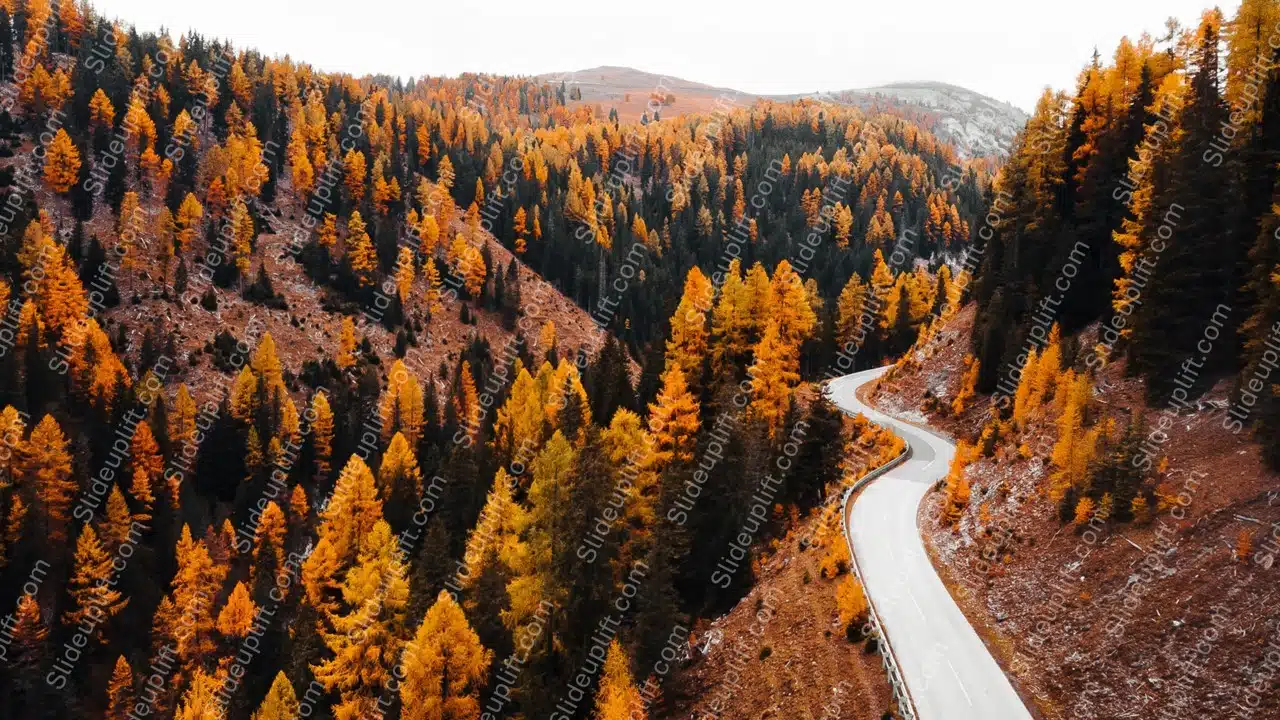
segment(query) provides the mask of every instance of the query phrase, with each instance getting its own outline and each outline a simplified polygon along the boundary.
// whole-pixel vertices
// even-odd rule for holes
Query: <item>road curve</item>
[[[920,720],[1028,720],[1032,717],[999,666],[950,595],[927,556],[917,524],[917,510],[926,492],[947,472],[955,447],[943,438],[865,406],[855,395],[858,387],[882,375],[888,368],[878,368],[831,380],[826,393],[846,413],[861,413],[874,422],[889,427],[910,444],[911,452],[905,462],[869,484],[858,497],[845,519],[847,534],[869,597],[874,605]]]

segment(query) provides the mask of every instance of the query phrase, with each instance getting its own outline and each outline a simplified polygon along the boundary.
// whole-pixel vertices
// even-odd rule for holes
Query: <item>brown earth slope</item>
[[[696,625],[690,662],[664,691],[669,702],[661,718],[760,720],[767,718],[807,720],[878,720],[890,716],[891,692],[874,641],[851,642],[846,637],[836,600],[837,583],[846,581],[848,552],[840,526],[841,492],[836,491],[825,504],[794,525],[786,537],[772,542],[757,571],[756,587],[725,616]],[[848,480],[859,477],[869,468],[851,465]]]
[[[174,338],[178,354],[174,378],[196,389],[217,387],[211,382],[218,373],[203,353],[219,331],[226,330],[238,339],[248,339],[252,317],[260,324],[260,332],[270,332],[285,371],[297,374],[305,361],[335,356],[343,316],[353,317],[357,338],[366,337],[386,368],[394,357],[395,334],[380,323],[377,308],[348,305],[339,312],[337,294],[313,281],[286,252],[303,211],[289,204],[268,207],[268,225],[255,241],[249,281],[261,265],[270,277],[276,293],[284,297],[288,309],[271,308],[242,298],[237,287],[223,288],[197,279],[193,270],[188,288],[197,295],[209,286],[218,297],[218,310],[210,312],[197,304],[184,308],[173,296],[173,269],[165,279],[154,269],[160,267],[158,243],[149,239],[149,229],[161,207],[160,197],[143,197],[144,229],[117,279],[121,304],[107,310],[99,321],[113,338],[122,324],[129,342],[128,356],[136,358],[146,328],[154,326]],[[473,337],[486,338],[495,357],[510,343],[514,343],[514,333],[502,327],[499,315],[467,300],[444,301],[444,308],[427,320],[422,303],[426,286],[419,272],[409,315],[422,318],[426,330],[405,356],[410,369],[424,381],[444,363],[451,369]],[[527,341],[533,355],[540,358],[547,350],[539,347],[539,330],[546,321],[555,325],[560,357],[572,358],[580,348],[592,354],[603,345],[605,334],[582,309],[525,265],[519,264]],[[68,238],[74,221],[68,200],[38,188],[39,205],[49,213],[61,237]],[[114,238],[115,215],[103,199],[97,199],[94,216],[85,226],[85,237]],[[506,267],[513,255],[490,234],[481,228],[474,245],[487,244],[498,270]],[[0,166],[6,166],[31,155],[29,142]],[[459,305],[466,303],[474,319],[474,325],[461,322]],[[192,257],[204,255],[206,244],[202,237],[187,254]],[[465,231],[460,211],[455,217],[451,234]],[[293,197],[283,176],[280,197]]]
[[[695,632],[694,660],[683,671],[678,685],[665,690],[674,708],[663,717],[759,720],[766,718],[809,720],[879,720],[890,706],[890,692],[879,654],[866,652],[864,644],[847,641],[839,620],[835,597],[835,580],[822,579],[819,568],[824,551],[815,547],[799,552],[794,533],[782,549],[764,564],[754,590],[729,613]],[[814,519],[802,529],[807,533]]]
[[[1280,520],[1280,477],[1263,469],[1256,445],[1223,429],[1227,381],[1202,398],[1197,411],[1180,414],[1160,448],[1168,463],[1159,485],[1174,500],[1145,523],[1098,522],[1092,526],[1062,525],[1045,493],[1051,449],[1058,436],[1051,416],[1032,423],[1017,442],[1029,448],[1028,458],[1007,445],[968,467],[972,499],[955,527],[937,521],[940,492],[927,496],[920,510],[920,524],[935,561],[962,608],[1044,718],[1280,718],[1280,699],[1270,689],[1280,663],[1280,588],[1273,563]],[[971,307],[958,316],[875,393],[876,402],[887,411],[908,413],[967,440],[981,428],[986,407],[982,401],[957,418],[946,407],[959,389],[973,316]],[[1104,416],[1125,423],[1129,409],[1144,413],[1152,429],[1162,408],[1145,407],[1140,381],[1125,377],[1119,361],[1099,372],[1092,393]]]

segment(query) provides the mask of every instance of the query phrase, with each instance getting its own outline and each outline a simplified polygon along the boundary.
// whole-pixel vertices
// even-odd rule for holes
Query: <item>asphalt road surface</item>
[[[944,438],[895,419],[860,403],[855,389],[884,373],[886,367],[837,378],[829,384],[829,397],[847,413],[861,413],[874,422],[885,425],[909,442],[912,452],[906,461],[862,490],[845,519],[869,597],[875,606],[921,720],[1030,720],[1031,716],[1001,669],[948,592],[926,554],[916,521],[918,508],[926,492],[946,474],[955,448]]]

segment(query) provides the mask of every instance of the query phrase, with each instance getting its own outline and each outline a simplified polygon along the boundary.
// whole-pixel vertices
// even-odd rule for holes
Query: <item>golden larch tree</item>
[[[249,272],[253,250],[253,243],[256,236],[256,232],[253,219],[245,202],[238,197],[232,202],[230,216],[228,221],[231,228],[233,240],[233,255],[235,266],[241,277],[247,276]]]
[[[8,663],[10,668],[18,669],[23,668],[38,670],[45,651],[44,644],[48,636],[48,628],[43,619],[41,609],[35,595],[23,594],[19,595],[12,632],[12,642],[8,649],[18,657],[10,656]]]
[[[482,252],[478,249],[462,240],[460,234],[455,242],[461,242],[455,268],[457,272],[462,278],[468,293],[472,298],[479,299],[484,289],[488,273]]]
[[[173,258],[175,251],[175,245],[177,226],[172,212],[166,207],[161,207],[153,222],[151,232],[158,246],[158,255],[162,264],[159,269],[163,277],[167,278],[169,261]]]
[[[743,301],[739,304],[740,322],[747,331],[750,344],[757,342],[768,319],[774,315],[775,301],[769,275],[758,261],[745,273],[744,282]]]
[[[370,717],[377,705],[377,699],[396,665],[403,645],[404,615],[408,600],[408,582],[398,546],[387,523],[380,518],[369,531],[361,534],[357,565],[347,573],[342,585],[342,609],[328,618],[334,629],[321,637],[333,656],[312,666],[315,678],[330,692],[337,691],[341,700],[334,710],[336,717]]]
[[[518,448],[532,448],[536,450],[540,445],[544,432],[545,422],[544,403],[536,383],[528,371],[517,359],[516,377],[506,401],[497,413],[494,425],[494,446],[503,454],[514,454]]]
[[[365,155],[361,151],[353,149],[347,152],[343,159],[344,177],[344,183],[352,200],[357,204],[363,199],[367,172]]]
[[[78,351],[73,355],[71,365],[75,374],[77,390],[91,403],[106,412],[110,411],[120,390],[129,386],[130,380],[127,370],[112,348],[110,340],[95,319],[90,318],[81,326],[73,328],[68,339],[71,343],[78,345]],[[77,342],[74,338],[79,334],[83,339]]]
[[[249,421],[258,409],[258,404],[260,381],[249,366],[244,365],[233,382],[230,397],[231,415],[238,420]]]
[[[188,526],[184,524],[176,548],[177,570],[171,582],[171,592],[166,599],[174,614],[175,622],[165,624],[164,634],[174,645],[176,653],[187,666],[207,656],[214,648],[212,634],[215,624],[213,597],[212,589],[220,588],[228,570],[215,562],[204,540],[194,540]],[[179,615],[184,619],[181,626],[175,621]]]
[[[251,720],[300,720],[300,704],[297,698],[295,690],[283,671],[278,671],[266,696],[252,716]]]
[[[119,590],[115,590],[112,581],[112,557],[100,542],[92,525],[85,525],[77,541],[72,575],[67,584],[67,589],[72,601],[72,609],[63,615],[63,622],[67,625],[79,625],[87,622],[89,627],[98,625],[113,617],[129,603]],[[98,640],[105,641],[105,634],[97,633]]]
[[[195,672],[178,708],[174,720],[224,720],[225,712],[217,695],[222,683],[199,667]]]
[[[244,582],[237,582],[217,618],[216,625],[219,633],[228,638],[239,639],[246,637],[252,627],[255,615],[257,611]]]
[[[848,246],[849,241],[854,218],[851,209],[842,203],[837,203],[835,212],[834,225],[834,236],[837,247],[842,249]]]
[[[413,250],[407,246],[401,248],[398,254],[395,274],[395,278],[398,297],[402,306],[407,308],[410,302],[413,284],[415,280],[415,264]]]
[[[211,149],[208,154],[213,157],[209,164],[222,167],[223,171],[218,179],[222,181],[229,199],[243,201],[257,196],[269,173],[267,167],[262,161],[262,146],[251,123],[245,123],[241,131],[229,134],[224,145]]]
[[[108,96],[99,87],[94,93],[89,103],[90,121],[91,127],[100,127],[108,129],[113,128],[116,111]]]
[[[47,254],[56,244],[51,235],[53,234],[52,219],[46,221],[47,215],[41,210],[41,215],[37,218],[30,221],[25,228],[20,246],[17,254],[17,258],[22,268],[24,279],[35,279],[33,273],[37,270],[37,266],[47,262]]]
[[[707,317],[713,306],[714,287],[696,265],[687,273],[682,297],[671,319],[671,333],[666,345],[666,368],[678,364],[687,375],[687,379],[695,383],[700,379],[702,365],[707,356],[708,340]]]
[[[968,407],[970,402],[975,395],[980,366],[978,359],[972,355],[966,355],[964,359],[965,368],[958,391],[952,401],[951,406],[952,412],[957,415],[963,412]]]
[[[403,660],[404,678],[401,682],[402,720],[479,720],[481,695],[485,686],[493,654],[482,646],[478,636],[449,592],[441,591],[432,607],[428,610],[414,637],[405,648]]]
[[[316,238],[319,245],[330,250],[334,248],[337,242],[338,236],[336,217],[333,213],[325,213],[323,221],[316,231]]]
[[[1059,326],[1055,323],[1051,329],[1048,339],[1041,352],[1035,368],[1034,390],[1040,402],[1047,402],[1054,399],[1061,372],[1062,359],[1061,334]]]
[[[117,240],[116,249],[120,255],[125,256],[123,262],[128,266],[137,262],[136,257],[130,255],[134,250],[135,245],[145,226],[146,210],[142,207],[139,195],[136,191],[130,190],[125,192],[119,207],[116,224]]]
[[[839,583],[836,590],[837,606],[841,625],[847,629],[852,625],[856,624],[860,625],[866,621],[869,613],[869,606],[862,584],[849,572]]]
[[[795,351],[797,368],[800,345],[812,334],[817,320],[803,283],[788,261],[783,260],[777,266],[771,279],[772,314],[768,320],[776,321],[779,340],[784,344]]]
[[[465,589],[470,590],[489,568],[494,567],[500,571],[522,567],[528,558],[527,547],[520,537],[528,525],[528,511],[512,498],[516,483],[503,467],[498,469],[479,518],[468,536],[463,558],[472,571],[462,582]],[[467,613],[474,614],[481,611],[477,594],[468,592],[464,601]]]
[[[392,202],[398,199],[398,186],[394,186],[386,180],[384,176],[376,172],[376,164],[373,185],[372,199],[377,214],[385,216]]]
[[[329,503],[321,514],[321,522],[318,533],[319,537],[330,542],[336,555],[345,565],[355,559],[361,538],[368,534],[383,517],[383,509],[372,472],[364,461],[357,455],[353,454],[339,476]]]
[[[1243,0],[1235,16],[1223,29],[1229,52],[1226,57],[1226,79],[1225,98],[1230,107],[1240,113],[1244,125],[1248,126],[1258,121],[1262,114],[1260,104],[1249,94],[1256,93],[1256,80],[1251,79],[1256,75],[1258,68],[1270,68],[1273,52],[1270,37],[1280,20],[1280,5],[1273,0]]]
[[[528,234],[527,223],[527,214],[524,207],[519,207],[516,212],[513,225],[515,254],[522,255],[526,249],[526,238]]]
[[[535,611],[540,602],[562,603],[568,600],[569,588],[557,581],[556,567],[572,541],[568,534],[568,527],[563,521],[564,509],[570,500],[575,484],[574,469],[578,453],[558,429],[531,463],[533,478],[528,490],[529,506],[528,523],[524,537],[527,548],[526,556],[517,559],[512,569],[516,575],[507,586],[511,609],[503,614],[503,622],[509,628],[521,627]]]
[[[81,163],[81,157],[79,151],[64,129],[59,129],[48,147],[43,170],[44,178],[54,192],[61,194],[65,193],[76,183]]]
[[[392,438],[379,466],[378,479],[381,495],[392,503],[393,508],[398,503],[401,507],[414,505],[420,497],[422,489],[422,476],[416,455],[411,444],[402,433],[397,432]]]
[[[296,129],[291,137],[287,151],[290,167],[290,173],[294,188],[301,199],[306,199],[314,188],[315,184],[315,170],[308,156],[307,148],[301,132]]]
[[[643,700],[637,688],[630,670],[630,661],[626,652],[616,638],[610,643],[607,653],[603,672],[597,692],[594,716],[595,720],[632,720],[645,717]]]
[[[1026,362],[1022,368],[1018,386],[1014,393],[1012,421],[1017,429],[1025,426],[1033,411],[1039,408],[1041,389],[1037,387],[1038,373],[1038,351],[1033,348],[1028,352]]]
[[[155,480],[159,478],[164,468],[164,460],[159,447],[149,423],[139,423],[134,432],[130,447],[130,471],[134,473],[140,472],[145,473],[148,479]]]
[[[1051,458],[1054,469],[1050,476],[1049,497],[1055,503],[1060,502],[1071,488],[1082,489],[1088,480],[1088,469],[1095,456],[1099,427],[1086,428],[1084,424],[1088,404],[1092,391],[1088,374],[1077,375],[1071,370],[1067,370],[1059,382],[1061,397],[1058,402],[1062,409],[1057,422],[1059,437],[1053,449]]]
[[[428,258],[424,268],[424,282],[426,286],[426,302],[429,314],[436,315],[442,308],[443,287],[440,274],[437,268],[434,258]]]
[[[435,216],[429,213],[423,215],[418,226],[418,231],[421,238],[421,250],[426,253],[433,254],[440,242],[440,234],[439,225]]]
[[[312,396],[311,409],[313,419],[311,425],[311,437],[314,450],[315,463],[317,477],[322,479],[328,477],[331,467],[332,446],[334,434],[334,417],[325,392],[318,391]]]
[[[424,403],[423,388],[401,359],[396,359],[388,376],[387,384],[379,401],[382,437],[385,442],[394,432],[402,432],[414,447],[420,438],[424,419]]]
[[[455,399],[455,407],[458,419],[470,436],[474,437],[480,431],[480,406],[474,377],[469,361],[464,360],[461,365],[459,375],[459,387]]]
[[[283,396],[286,390],[283,380],[283,369],[277,354],[275,342],[270,332],[264,332],[250,359],[250,366],[255,374],[259,376],[269,398],[278,392]]]
[[[101,540],[107,553],[113,554],[127,541],[130,528],[134,519],[130,514],[129,509],[120,485],[113,486],[109,494],[107,502],[105,516],[100,525]]]
[[[44,280],[39,284],[34,298],[42,319],[54,337],[61,340],[71,340],[76,337],[76,331],[83,327],[89,308],[87,295],[77,274],[75,265],[62,244],[52,243],[44,254],[43,263]]]
[[[179,252],[184,252],[190,247],[192,242],[198,235],[204,212],[204,209],[193,193],[187,193],[180,205],[176,216],[177,236]]]
[[[863,314],[869,310],[867,305],[868,289],[859,276],[854,273],[841,291],[837,301],[836,336],[837,343],[842,347],[852,343],[854,348],[861,348],[862,333],[871,329],[863,327]]]
[[[944,481],[945,493],[941,509],[943,519],[950,524],[955,524],[963,514],[970,500],[970,486],[967,476],[967,467],[977,455],[977,448],[962,442],[957,445],[947,476]]]
[[[21,474],[24,484],[35,489],[41,515],[49,534],[50,541],[55,544],[65,542],[67,538],[68,511],[79,486],[72,476],[72,460],[69,450],[69,442],[58,424],[51,415],[45,415],[32,431],[22,449]]]
[[[261,572],[265,570],[276,573],[283,572],[285,540],[288,528],[284,512],[274,500],[268,502],[262,514],[255,532],[252,557],[253,561],[250,567],[250,576],[256,583]],[[274,583],[276,578],[267,578]]]
[[[711,315],[711,364],[713,377],[723,377],[728,368],[736,365],[746,354],[749,348],[747,336],[751,324],[744,322],[743,307],[747,304],[746,287],[742,278],[740,262],[736,258],[731,261]]]
[[[356,341],[354,323],[350,316],[344,316],[341,323],[340,335],[335,362],[340,369],[345,370],[354,366],[356,362]]]
[[[355,278],[360,287],[370,287],[374,285],[377,266],[377,259],[375,250],[359,211],[353,211],[347,225],[348,235],[346,241],[346,259]]]
[[[133,672],[126,658],[122,655],[117,658],[107,689],[107,703],[104,712],[104,720],[128,720],[134,708],[134,702],[135,693]]]
[[[549,353],[556,349],[558,341],[555,324],[553,320],[547,320],[542,325],[539,331],[538,347]]]
[[[893,272],[885,261],[882,251],[876,249],[873,258],[873,267],[870,284],[874,295],[878,302],[887,305],[893,301],[893,292],[896,282]],[[884,330],[892,326],[895,319],[889,311],[880,315],[880,329]]]
[[[692,461],[698,432],[700,427],[699,418],[700,406],[698,401],[690,391],[683,371],[679,365],[671,365],[662,376],[662,386],[655,403],[649,406],[649,430],[653,439],[653,451],[650,456],[650,466],[656,472],[661,472],[673,464],[683,465]]]
[[[198,410],[194,399],[185,383],[179,385],[174,398],[173,408],[169,415],[169,435],[171,442],[180,447],[184,445],[194,444],[196,429],[195,421]]]
[[[301,483],[295,486],[289,498],[289,514],[290,532],[295,532],[306,524],[310,516],[310,510],[306,492]]]
[[[312,552],[303,563],[301,575],[304,592],[303,597],[305,604],[314,609],[321,618],[327,617],[337,611],[337,599],[339,595],[339,576],[341,569],[339,559],[334,552],[332,544],[326,538],[320,538],[316,543]]]
[[[754,350],[754,361],[749,370],[751,381],[751,400],[748,410],[749,414],[764,421],[770,438],[774,437],[783,424],[790,405],[793,388],[799,382],[799,374],[792,368],[798,364],[798,349],[785,344],[780,337],[776,321],[771,320],[767,326],[763,337]]]
[[[633,474],[632,487],[624,511],[628,530],[623,539],[615,567],[629,567],[632,559],[643,557],[648,548],[656,518],[658,501],[658,478],[652,467],[650,457],[653,451],[653,440],[640,417],[630,410],[619,407],[601,437],[609,460],[622,473]]]

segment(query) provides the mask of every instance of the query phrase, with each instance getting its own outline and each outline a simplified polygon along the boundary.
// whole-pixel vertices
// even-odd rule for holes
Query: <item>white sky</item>
[[[758,94],[830,91],[902,81],[941,81],[963,86],[1030,110],[1044,87],[1070,88],[1095,47],[1108,57],[1122,35],[1162,34],[1164,20],[1171,15],[1192,25],[1210,0],[821,0],[778,2],[707,0],[647,0],[640,2],[593,0],[453,0],[359,0],[95,0],[97,11],[153,31],[165,26],[175,38],[188,28],[272,55],[289,55],[324,70],[409,76],[457,74],[466,71],[529,75],[619,65]],[[1230,18],[1240,2],[1229,0],[1221,6]]]

